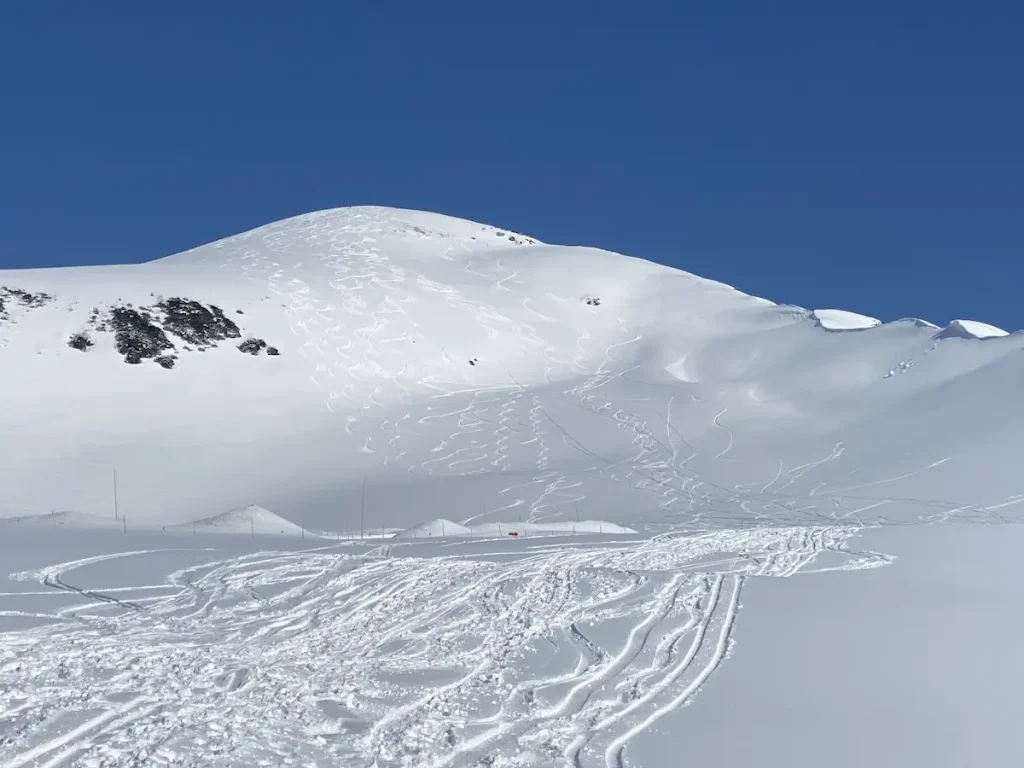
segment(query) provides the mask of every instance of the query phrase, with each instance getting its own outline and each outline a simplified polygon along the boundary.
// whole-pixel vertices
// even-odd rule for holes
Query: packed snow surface
[[[691,762],[777,766],[862,765],[881,753],[908,765],[1014,764],[1022,669],[1001,638],[1019,635],[1016,552],[1021,547],[1024,337],[965,320],[940,329],[920,319],[886,323],[847,312],[782,306],[678,270],[597,249],[548,245],[517,232],[428,213],[364,206],[309,213],[142,265],[0,272],[0,617],[0,767],[238,765],[633,768]],[[1004,696],[972,682],[978,676],[1008,686]]]
[[[402,539],[407,538],[436,537],[451,537],[468,536],[472,534],[472,530],[468,527],[459,524],[452,521],[439,518],[435,520],[429,521],[399,532],[395,534],[394,538]]]

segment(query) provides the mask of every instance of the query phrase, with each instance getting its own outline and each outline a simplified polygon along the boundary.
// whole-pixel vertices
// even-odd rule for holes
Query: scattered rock
[[[205,351],[217,346],[220,341],[242,337],[241,329],[219,307],[180,297],[165,299],[157,295],[158,303],[150,307],[119,303],[113,307],[93,307],[84,330],[71,334],[67,340],[68,347],[85,352],[95,345],[95,333],[113,332],[117,351],[127,364],[137,365],[150,358],[164,369],[173,369],[178,361],[176,345],[168,335],[177,336],[185,342],[184,351]],[[33,310],[54,300],[50,295],[0,286],[0,320],[9,318],[5,312],[14,302]],[[268,355],[279,356],[279,349],[267,346],[266,340],[251,338],[239,345],[239,350],[255,356],[263,349]],[[243,315],[243,310],[235,309],[236,314]]]
[[[79,351],[87,351],[93,344],[93,342],[86,333],[78,333],[71,336],[68,342],[68,346]]]
[[[601,306],[601,300],[599,297],[595,297],[586,296],[584,299],[586,304],[590,306]]]
[[[54,297],[42,292],[32,293],[22,289],[0,286],[0,319],[8,319],[7,305],[13,303],[19,304],[27,309],[37,309],[53,301]]]
[[[262,339],[252,338],[244,341],[237,346],[239,350],[244,353],[250,354],[254,356],[258,355],[261,350],[267,347],[266,342]]]

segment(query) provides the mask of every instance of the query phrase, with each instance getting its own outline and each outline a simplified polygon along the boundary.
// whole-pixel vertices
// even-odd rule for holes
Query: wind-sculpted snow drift
[[[919,319],[882,323],[852,312],[778,305],[677,270],[595,249],[546,245],[518,233],[432,214],[381,208],[349,208],[297,217],[139,266],[0,272],[0,365],[8,372],[0,385],[0,558],[14,574],[0,600],[0,766],[69,765],[627,766],[638,743],[692,701],[731,652],[746,587],[795,576],[828,583],[893,561],[860,545],[856,533],[873,526],[1017,522],[1021,511],[1023,337],[962,320],[943,329]]]

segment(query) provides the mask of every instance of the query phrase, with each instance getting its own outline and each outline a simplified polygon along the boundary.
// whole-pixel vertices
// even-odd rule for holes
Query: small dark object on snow
[[[79,351],[85,351],[90,347],[94,345],[92,341],[85,333],[79,333],[71,336],[68,342],[68,346]]]
[[[173,369],[176,363],[176,357],[172,355],[164,355],[155,358],[155,362],[165,369]]]
[[[244,314],[244,312],[242,310],[238,309],[236,309],[236,313],[240,315]]]
[[[600,306],[602,300],[598,297],[586,297],[585,300],[587,305],[594,306]]]
[[[262,349],[267,347],[266,342],[262,339],[257,339],[248,339],[237,346],[241,352],[257,356]]]
[[[267,355],[272,356],[279,356],[280,354],[279,350],[275,347],[271,346],[266,349]]]

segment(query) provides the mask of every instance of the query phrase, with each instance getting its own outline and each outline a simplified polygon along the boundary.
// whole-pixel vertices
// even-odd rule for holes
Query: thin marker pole
[[[360,539],[362,540],[364,536],[365,502],[366,486],[366,480],[364,476],[362,483],[361,505],[360,526]]]

